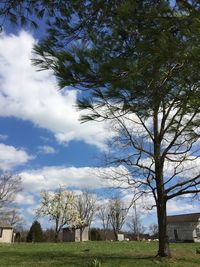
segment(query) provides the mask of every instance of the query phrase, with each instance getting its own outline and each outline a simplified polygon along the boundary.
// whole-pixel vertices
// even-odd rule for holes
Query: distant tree
[[[90,225],[94,216],[96,209],[96,200],[93,194],[90,193],[86,191],[83,191],[82,193],[75,196],[75,206],[77,211],[80,218],[85,224]]]
[[[21,185],[21,177],[17,176],[7,172],[0,175],[0,221],[1,221],[14,227],[15,229],[20,226],[20,224],[24,222],[24,221],[20,215],[18,209],[13,205],[17,194],[19,192],[22,190]]]
[[[57,243],[58,239],[58,236],[63,226],[67,225],[71,227],[75,227],[82,224],[82,222],[77,211],[76,212],[75,203],[75,197],[73,193],[64,189],[64,188],[59,187],[61,188],[58,189],[54,192],[42,191],[41,194],[41,202],[40,206],[37,210],[36,212],[37,216],[47,216],[51,222],[52,221],[55,225],[55,240]]]
[[[141,222],[141,218],[140,218],[141,216],[136,207],[136,202],[133,207],[134,212],[133,213],[132,215],[128,217],[128,220],[127,225],[130,230],[134,235],[137,240],[140,240],[140,235],[143,234],[144,234],[145,228],[142,224]]]
[[[20,223],[18,224],[14,227],[15,234],[16,232],[15,238],[15,242],[27,242],[27,238],[29,230],[26,229],[25,231],[25,225],[24,223]]]
[[[21,177],[17,176],[18,175],[13,175],[10,173],[7,172],[0,175],[0,209],[3,208],[3,209],[14,201],[15,198],[17,193],[22,190],[21,187]]]
[[[80,228],[80,241],[82,241],[82,235],[84,230],[86,226],[90,226],[91,223],[93,218],[96,211],[96,200],[94,196],[90,193],[86,191],[82,192],[82,193],[75,196],[75,208],[77,212],[81,222],[79,226]]]
[[[20,232],[16,232],[15,236],[15,240],[14,241],[19,243],[20,241],[21,243],[21,233]]]
[[[20,227],[19,229],[16,229],[16,233],[19,233],[17,235],[17,239],[14,240],[17,242],[27,242],[27,238],[28,234],[29,231],[24,229],[25,228]]]
[[[98,207],[97,215],[96,215],[97,217],[100,221],[102,225],[103,229],[104,236],[104,240],[107,240],[107,234],[109,226],[110,220],[110,214],[108,204],[106,203],[107,204],[103,204]]]
[[[27,236],[27,242],[42,242],[43,240],[43,233],[40,223],[38,221],[34,221],[31,227],[30,228],[30,229]]]
[[[55,240],[55,229],[51,228],[48,229],[47,228],[44,232],[43,230],[44,241],[47,242],[54,242]]]
[[[151,236],[151,237],[156,238],[158,238],[158,225],[155,223],[154,223],[150,225],[149,228],[149,232]]]
[[[101,230],[98,228],[91,228],[89,234],[90,232],[90,240],[94,241],[98,241],[102,240],[101,237],[101,233],[100,235]]]
[[[20,228],[25,222],[21,215],[19,214],[19,210],[16,208],[10,207],[12,208],[8,208],[6,209],[0,210],[0,221],[2,221],[12,226],[16,229]]]
[[[114,233],[116,241],[118,240],[118,236],[119,232],[122,228],[125,222],[128,211],[128,207],[126,207],[122,200],[118,197],[113,198],[115,199],[110,199],[108,205],[109,212],[109,216],[110,220],[109,221]]]

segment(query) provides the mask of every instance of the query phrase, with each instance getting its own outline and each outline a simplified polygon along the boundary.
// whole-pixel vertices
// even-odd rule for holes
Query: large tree
[[[157,210],[159,233],[159,245],[158,256],[169,256],[168,246],[166,212],[167,201],[182,195],[194,195],[199,192],[200,174],[198,167],[199,149],[197,145],[199,138],[199,102],[200,92],[199,88],[200,74],[200,33],[199,6],[198,1],[151,1],[124,0],[111,1],[105,0],[95,1],[67,1],[67,9],[60,9],[50,26],[48,37],[35,48],[37,56],[34,62],[42,69],[53,69],[61,88],[70,85],[82,90],[87,89],[79,103],[80,108],[88,110],[88,114],[83,117],[83,121],[94,120],[109,121],[116,131],[112,149],[108,159],[112,159],[109,164],[124,166],[128,171],[126,178],[129,185],[134,187],[137,194],[152,192]]]

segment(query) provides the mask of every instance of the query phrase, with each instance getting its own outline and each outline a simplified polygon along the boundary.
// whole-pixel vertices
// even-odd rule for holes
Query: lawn
[[[53,266],[58,267],[62,266],[99,267],[108,267],[112,266],[117,267],[131,267],[136,266],[140,267],[163,266],[170,266],[182,267],[186,266],[191,267],[196,266],[200,266],[200,254],[196,254],[196,249],[200,247],[200,244],[190,243],[180,244],[171,244],[172,258],[170,259],[160,259],[155,257],[158,245],[157,242],[147,243],[149,242],[105,242],[101,241],[97,242],[91,241],[90,242],[78,243],[50,243],[24,244],[0,245],[0,267],[8,266],[13,267],[19,266],[28,267],[46,267]],[[95,261],[101,263],[95,265]]]

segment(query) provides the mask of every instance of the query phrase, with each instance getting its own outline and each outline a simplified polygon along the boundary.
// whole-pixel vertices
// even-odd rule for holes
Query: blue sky
[[[16,199],[16,204],[21,208],[21,212],[29,226],[34,216],[34,211],[38,205],[40,191],[44,189],[49,190],[53,190],[63,184],[69,188],[82,189],[88,189],[102,193],[112,183],[99,178],[95,167],[100,163],[101,153],[107,149],[106,142],[112,135],[106,124],[95,123],[91,123],[80,124],[79,118],[81,114],[76,107],[76,103],[77,95],[81,93],[72,88],[67,88],[59,92],[54,75],[49,71],[41,72],[37,72],[35,67],[31,66],[32,48],[44,34],[44,24],[41,24],[38,30],[23,29],[7,25],[1,34],[0,45],[0,168],[4,171],[8,170],[18,174],[22,177],[23,192],[19,193]],[[198,211],[198,205],[192,202],[182,205],[183,201],[177,200],[169,203],[169,207],[170,213],[174,213]],[[145,224],[149,224],[155,220],[155,212],[151,212],[145,211],[143,217]],[[124,199],[128,204],[131,199],[131,192],[125,192]],[[105,199],[109,196],[105,193]],[[150,198],[148,202],[153,202]]]

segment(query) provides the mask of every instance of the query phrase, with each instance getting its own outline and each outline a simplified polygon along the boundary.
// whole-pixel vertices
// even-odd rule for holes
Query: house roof
[[[200,213],[192,213],[190,214],[183,214],[177,215],[167,216],[167,223],[171,223],[184,222],[198,222],[198,221],[200,218]]]
[[[7,228],[12,229],[13,227],[11,225],[3,223],[0,222],[0,228]]]

